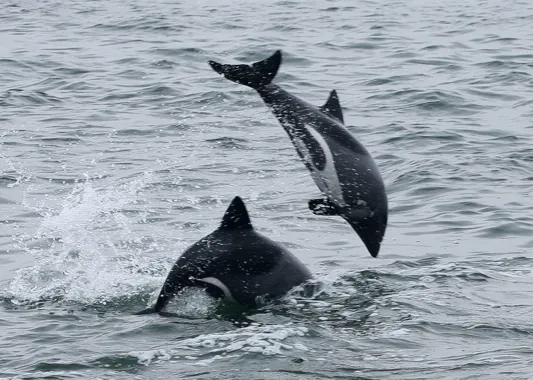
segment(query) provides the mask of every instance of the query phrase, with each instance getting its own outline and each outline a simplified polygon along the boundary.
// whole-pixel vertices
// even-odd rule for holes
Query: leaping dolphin
[[[332,90],[326,103],[321,107],[317,107],[304,101],[284,90],[272,82],[278,71],[283,56],[279,50],[268,58],[250,65],[230,65],[209,61],[210,66],[217,72],[232,81],[254,88],[277,118],[287,133],[315,182],[326,198],[309,200],[309,207],[315,215],[338,215],[345,219],[358,234],[373,257],[378,255],[387,224],[388,212],[388,202],[384,184],[378,167],[365,147],[346,129],[341,108],[336,91]]]
[[[203,287],[212,296],[250,307],[257,306],[258,297],[270,299],[282,296],[291,289],[311,278],[311,273],[293,254],[279,244],[262,235],[254,230],[244,203],[240,197],[235,197],[229,206],[218,229],[186,249],[172,268],[166,279],[155,304],[151,307],[136,314],[160,313],[170,301],[187,287]]]

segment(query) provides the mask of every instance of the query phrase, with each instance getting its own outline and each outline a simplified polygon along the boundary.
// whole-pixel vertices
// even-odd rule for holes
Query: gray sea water
[[[533,4],[529,1],[464,0],[422,1],[286,1],[72,0],[5,0],[0,11],[0,378],[20,379],[529,379],[533,378],[533,199]],[[338,91],[348,129],[370,150],[382,172],[390,200],[389,224],[380,256],[373,260],[351,228],[341,218],[313,216],[306,203],[320,194],[280,125],[253,90],[227,81],[208,68],[207,60],[249,63],[266,57],[281,48],[285,59],[275,82],[305,100],[321,106],[332,88]],[[308,298],[295,291],[247,316],[253,323],[240,324],[219,315],[213,301],[199,291],[191,291],[174,305],[177,317],[136,316],[162,284],[172,264],[186,247],[216,228],[229,201],[236,195],[243,196],[257,230],[284,244],[310,268],[323,290]]]

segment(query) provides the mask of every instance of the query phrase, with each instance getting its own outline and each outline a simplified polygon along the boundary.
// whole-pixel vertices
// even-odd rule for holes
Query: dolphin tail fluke
[[[242,64],[236,65],[223,64],[213,61],[208,61],[209,64],[215,71],[231,81],[248,86],[252,88],[257,89],[270,84],[276,75],[281,63],[282,55],[280,49],[271,56],[263,60],[250,65],[246,65]]]

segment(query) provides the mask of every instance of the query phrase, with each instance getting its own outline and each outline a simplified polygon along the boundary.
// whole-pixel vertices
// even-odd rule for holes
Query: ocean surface
[[[0,379],[532,379],[533,372],[533,4],[529,1],[389,1],[129,0],[5,0],[0,10]],[[253,90],[225,80],[209,68],[207,60],[247,64],[268,57],[279,48],[285,57],[275,82],[305,100],[321,106],[332,89],[337,89],[348,128],[376,159],[387,188],[390,209],[388,229],[378,259],[372,259],[355,233],[341,218],[314,216],[307,208],[307,200],[321,196],[281,126]],[[240,318],[228,318],[203,291],[191,289],[172,305],[175,316],[132,315],[146,307],[185,248],[216,228],[229,202],[237,194],[244,199],[256,229],[287,247],[310,268],[320,291],[305,296],[297,290]]]

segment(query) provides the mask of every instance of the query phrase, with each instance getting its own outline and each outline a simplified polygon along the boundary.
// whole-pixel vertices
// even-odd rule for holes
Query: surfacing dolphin
[[[212,296],[250,307],[257,306],[258,297],[268,299],[279,297],[285,294],[291,289],[311,278],[311,273],[294,255],[282,246],[255,231],[251,223],[246,207],[240,197],[235,197],[228,208],[218,229],[189,247],[179,258],[172,268],[166,279],[155,304],[151,307],[136,314],[160,313],[170,301],[187,287],[203,287]]]
[[[358,234],[373,257],[378,255],[387,224],[388,212],[388,203],[384,185],[378,167],[369,153],[361,143],[357,141],[345,127],[341,107],[335,90],[331,91],[329,98],[323,107],[317,107],[302,100],[272,83],[281,63],[282,56],[279,50],[268,58],[250,65],[230,65],[209,61],[210,66],[217,72],[232,81],[254,88],[272,111],[288,134],[296,149],[317,185],[326,198],[309,200],[309,208],[317,215],[339,215],[347,221]]]

